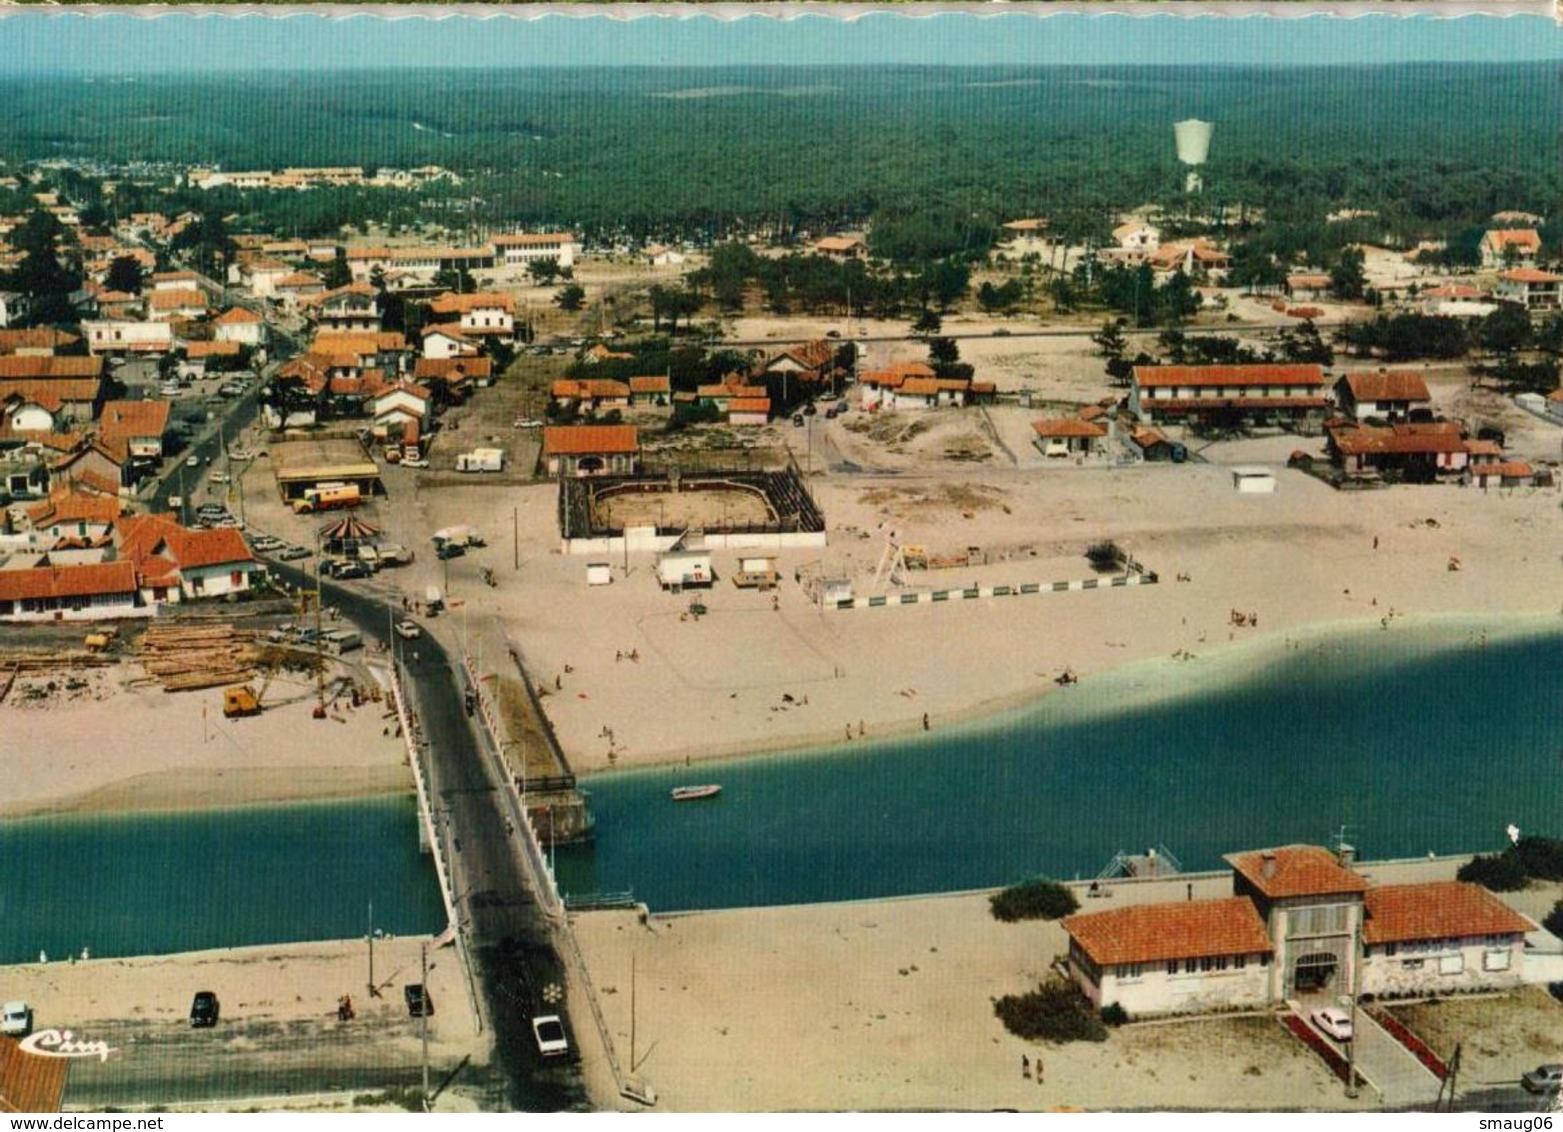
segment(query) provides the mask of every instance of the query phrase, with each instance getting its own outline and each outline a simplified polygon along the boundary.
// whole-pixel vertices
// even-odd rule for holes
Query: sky
[[[1390,15],[1228,18],[1180,15],[957,13],[910,16],[905,11],[871,13],[851,21],[818,15],[721,19],[705,15],[649,14],[623,20],[598,11],[519,18],[514,15],[424,17],[357,14],[333,19],[318,14],[266,15],[94,15],[33,8],[0,14],[0,75],[57,72],[123,75],[202,71],[449,66],[853,64],[1306,64],[1447,61],[1563,61],[1563,26],[1541,15],[1435,17]]]

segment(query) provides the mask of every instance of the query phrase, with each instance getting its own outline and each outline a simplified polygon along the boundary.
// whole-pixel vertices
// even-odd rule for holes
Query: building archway
[[[1294,992],[1300,994],[1328,990],[1333,984],[1340,965],[1338,957],[1330,952],[1313,952],[1299,956],[1294,964],[1292,981]]]

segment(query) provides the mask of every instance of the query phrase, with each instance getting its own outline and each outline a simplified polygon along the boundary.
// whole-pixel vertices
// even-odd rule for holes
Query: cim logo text
[[[60,1058],[88,1058],[95,1057],[107,1062],[111,1053],[119,1052],[112,1049],[106,1041],[84,1041],[76,1039],[72,1031],[67,1030],[45,1029],[36,1032],[21,1041],[19,1045],[23,1051],[40,1056]]]

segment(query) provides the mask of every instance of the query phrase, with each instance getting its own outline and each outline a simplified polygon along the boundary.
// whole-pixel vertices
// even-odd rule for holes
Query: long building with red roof
[[[1205,365],[1135,366],[1132,373],[1128,407],[1142,421],[1154,424],[1178,422],[1209,424],[1282,424],[1324,417],[1328,407],[1322,367],[1316,364],[1262,364],[1254,365]]]

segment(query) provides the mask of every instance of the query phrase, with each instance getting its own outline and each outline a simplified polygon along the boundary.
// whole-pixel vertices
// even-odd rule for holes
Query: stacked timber
[[[77,650],[48,651],[12,651],[0,652],[0,674],[7,671],[24,672],[38,672],[54,670],[108,666],[116,663],[115,659],[99,653]]]
[[[139,661],[148,674],[160,682],[166,692],[192,690],[241,683],[254,677],[255,648],[253,632],[236,630],[231,624],[216,625],[152,627],[143,634],[137,646]]]

